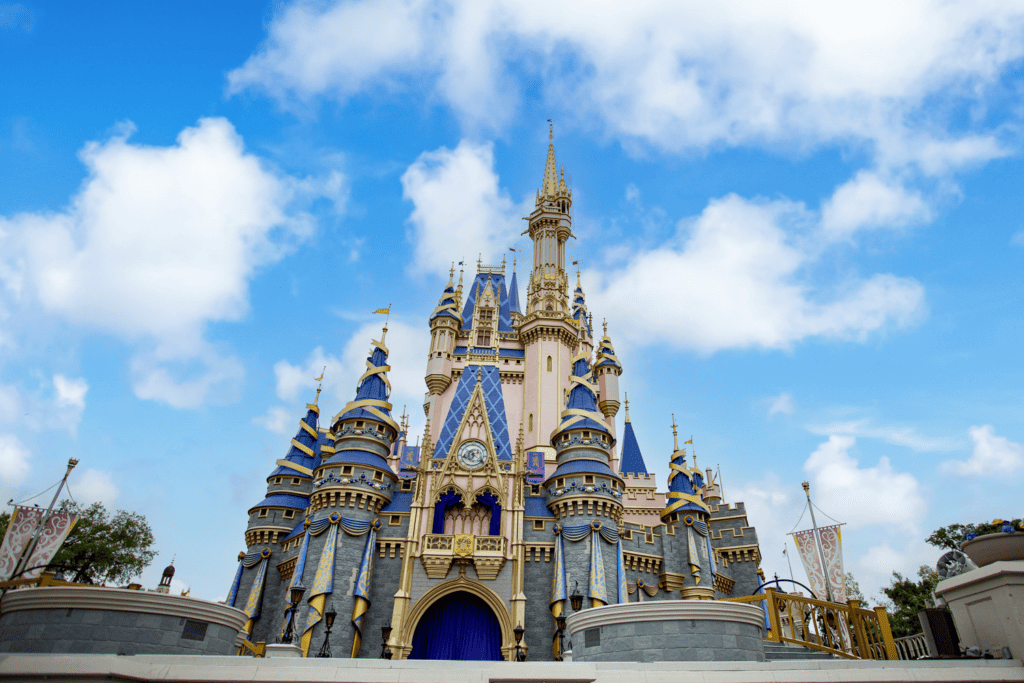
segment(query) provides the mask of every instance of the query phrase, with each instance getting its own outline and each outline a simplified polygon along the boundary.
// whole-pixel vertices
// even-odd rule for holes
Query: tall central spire
[[[553,140],[553,123],[549,121],[549,145],[544,177],[542,187],[543,196],[552,198],[558,195],[558,178]]]

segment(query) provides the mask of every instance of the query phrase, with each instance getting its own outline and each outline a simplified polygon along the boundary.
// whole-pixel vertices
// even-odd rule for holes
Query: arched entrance
[[[429,607],[417,624],[408,659],[455,660],[502,660],[501,646],[502,642],[501,630],[498,619],[489,605],[482,599],[466,591],[456,591],[440,598]]]

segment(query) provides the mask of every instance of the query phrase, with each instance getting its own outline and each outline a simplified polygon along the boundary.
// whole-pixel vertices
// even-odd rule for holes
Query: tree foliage
[[[905,577],[897,572],[893,572],[893,582],[889,587],[881,589],[890,602],[885,606],[889,614],[890,626],[894,638],[914,635],[922,631],[917,614],[927,607],[926,600],[932,600],[934,589],[940,578],[935,570],[922,564],[918,571],[918,581]]]
[[[867,603],[866,599],[862,593],[858,583],[852,573],[848,572],[845,574],[846,594],[848,600],[860,600],[862,608],[867,608]]]
[[[1022,520],[1017,518],[1012,520],[962,524],[956,523],[941,528],[935,531],[926,539],[928,543],[941,548],[952,549],[959,549],[962,543],[967,540],[969,534],[983,535],[1000,532],[1004,524],[1008,523],[1016,529],[1022,529]]]
[[[152,561],[156,554],[151,548],[154,542],[152,530],[144,516],[138,513],[119,510],[111,517],[102,503],[94,503],[87,507],[75,502],[62,501],[59,508],[79,515],[79,520],[48,566],[49,571],[63,570],[66,580],[78,583],[101,584],[124,584],[142,572]],[[0,539],[10,523],[10,513],[0,513]]]

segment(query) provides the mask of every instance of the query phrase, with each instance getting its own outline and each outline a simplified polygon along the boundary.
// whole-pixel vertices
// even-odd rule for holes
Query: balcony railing
[[[734,602],[759,604],[765,612],[768,629],[766,640],[800,645],[812,649],[851,659],[902,659],[892,636],[887,614],[881,606],[871,610],[859,608],[859,601],[851,600],[849,604],[834,603],[777,592],[769,587],[765,594],[725,599]]]
[[[506,561],[507,538],[503,536],[477,536],[470,534],[432,534],[424,537],[421,555],[421,561],[428,576],[433,579],[442,579],[446,577],[452,564],[458,559],[461,563],[473,564],[480,580],[493,580],[500,572]]]

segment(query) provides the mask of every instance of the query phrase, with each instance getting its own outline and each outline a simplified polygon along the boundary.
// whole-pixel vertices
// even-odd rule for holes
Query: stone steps
[[[765,661],[802,660],[828,660],[833,659],[833,655],[797,645],[773,643],[764,642],[764,649]]]

